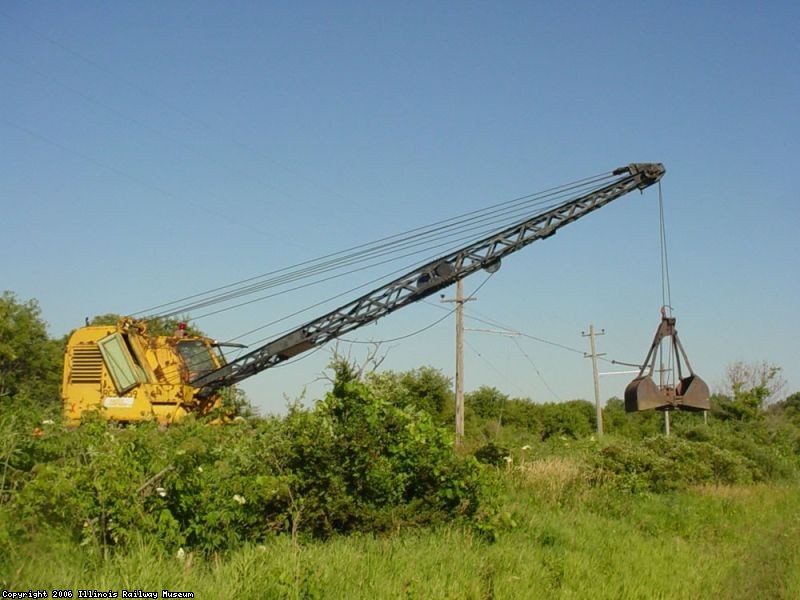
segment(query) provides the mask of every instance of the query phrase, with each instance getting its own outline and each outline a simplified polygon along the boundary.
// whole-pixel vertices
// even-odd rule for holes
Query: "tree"
[[[777,399],[785,386],[785,382],[780,375],[780,368],[765,362],[754,364],[738,362],[729,365],[726,374],[726,393],[712,395],[712,409],[715,415],[723,419],[746,421],[753,421],[761,418],[768,403]]]
[[[663,412],[654,410],[631,413],[626,413],[624,400],[617,397],[609,398],[603,411],[604,427],[606,433],[625,436],[634,439],[641,439],[658,434],[663,430]]]
[[[448,409],[453,403],[453,395],[451,389],[451,380],[440,371],[430,366],[426,366],[400,373],[389,371],[379,373],[371,372],[366,375],[365,380],[368,386],[376,393],[389,400],[394,406],[407,407],[417,410],[423,410],[432,416],[438,422],[448,421],[450,415]]]
[[[498,388],[483,385],[477,390],[470,392],[465,395],[465,408],[469,411],[484,419],[500,419],[509,400],[509,396],[496,389]]]
[[[543,413],[541,435],[543,440],[559,434],[576,438],[587,437],[593,433],[595,426],[595,408],[590,402],[583,400],[572,400],[567,402],[555,403],[547,403],[540,406]]]
[[[21,303],[12,291],[4,291],[0,300],[0,400],[7,397],[23,397],[42,404],[58,401],[58,389],[60,381],[62,361],[62,345],[48,336],[46,323],[41,319],[41,311],[38,303],[34,298]]]
[[[800,392],[796,392],[784,398],[784,400],[777,402],[769,407],[769,412],[780,417],[784,417],[796,423],[800,424]]]
[[[145,319],[148,333],[155,336],[169,336],[174,334],[180,323],[187,323],[186,331],[187,335],[204,337],[205,333],[195,325],[189,322],[189,316],[183,316],[181,317],[155,317]],[[115,313],[107,313],[93,317],[89,322],[89,325],[116,325],[123,316]]]

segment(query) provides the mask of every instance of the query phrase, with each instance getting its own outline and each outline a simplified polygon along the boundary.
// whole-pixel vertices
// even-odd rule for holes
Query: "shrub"
[[[183,547],[209,552],[227,549],[248,541],[259,542],[277,534],[325,537],[336,533],[384,531],[457,519],[484,529],[491,526],[497,493],[489,473],[472,457],[460,458],[453,453],[451,433],[437,426],[427,412],[401,408],[379,397],[359,381],[338,380],[333,389],[313,410],[294,406],[285,418],[271,418],[214,427],[189,419],[163,432],[149,424],[119,428],[91,419],[75,430],[55,429],[25,442],[35,460],[21,461],[14,492],[7,505],[29,536],[51,528],[67,531],[75,542],[106,547],[129,544],[141,534],[152,536],[167,548]]]
[[[650,492],[663,492],[701,484],[738,484],[753,481],[758,473],[758,466],[745,456],[703,441],[691,441],[677,437],[658,436],[646,439],[640,443],[622,439],[615,440],[604,447],[596,458],[593,469],[593,479],[595,483],[635,493]]]

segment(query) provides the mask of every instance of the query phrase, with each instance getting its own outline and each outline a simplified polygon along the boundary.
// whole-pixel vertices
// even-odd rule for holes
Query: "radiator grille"
[[[72,366],[70,376],[70,383],[100,383],[103,366],[103,360],[99,348],[94,344],[86,344],[88,345],[77,346],[73,349]]]

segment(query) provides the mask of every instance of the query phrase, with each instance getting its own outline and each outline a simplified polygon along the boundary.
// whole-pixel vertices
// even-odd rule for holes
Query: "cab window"
[[[217,368],[209,348],[205,343],[199,340],[188,340],[178,342],[177,346],[178,351],[184,362],[188,371],[190,381]]]

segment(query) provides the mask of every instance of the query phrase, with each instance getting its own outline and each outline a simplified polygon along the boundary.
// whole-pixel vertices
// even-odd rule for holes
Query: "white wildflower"
[[[186,553],[185,551],[181,546],[176,553],[176,557],[179,561],[183,562],[186,557]]]
[[[509,456],[505,456],[504,459],[506,462],[506,463],[510,465],[513,461],[513,459]]]
[[[203,469],[202,466],[198,466],[197,468],[197,472],[199,473],[203,473]]]
[[[42,421],[43,426],[44,425],[54,425],[54,421],[50,419],[46,419]]]
[[[157,486],[156,491],[160,497],[164,497],[167,495],[166,490],[162,487],[158,487]]]
[[[246,503],[246,500],[242,495],[236,494],[233,496],[234,502],[235,500],[238,504],[243,505]]]
[[[531,449],[531,447],[530,445],[526,445],[521,448],[522,451],[526,451]]]

